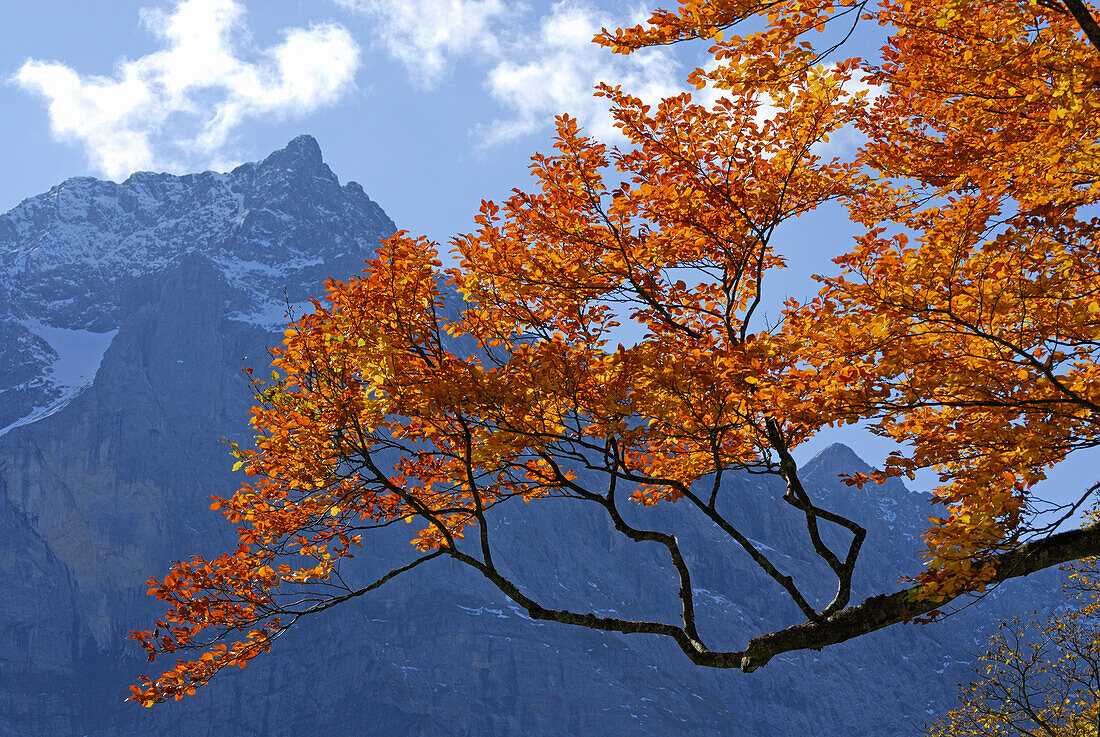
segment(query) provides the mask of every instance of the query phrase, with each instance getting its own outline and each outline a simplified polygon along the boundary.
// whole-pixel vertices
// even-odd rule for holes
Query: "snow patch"
[[[480,616],[487,613],[502,619],[507,619],[510,617],[502,611],[504,610],[482,606],[475,608],[467,607],[460,605],[456,605],[460,609],[474,616]]]
[[[888,529],[893,530],[897,515],[896,509],[898,505],[897,501],[888,497],[884,497],[879,500],[879,506],[881,517],[886,524]]]
[[[57,356],[49,370],[47,378],[57,386],[71,389],[76,388],[85,388],[91,384],[101,364],[104,354],[118,332],[117,328],[108,332],[98,333],[87,330],[79,330],[53,327],[36,320],[26,320],[21,324],[49,344]]]
[[[231,313],[228,317],[232,320],[246,323],[260,327],[270,332],[283,332],[287,325],[303,315],[314,311],[313,303],[309,301],[294,302],[289,305],[284,301],[270,301],[249,313],[237,312]]]
[[[92,384],[100,366],[104,355],[117,333],[117,329],[102,333],[54,327],[33,319],[21,321],[22,325],[49,345],[55,357],[47,369],[43,378],[55,398],[44,406],[36,406],[28,414],[5,427],[0,429],[0,437],[16,427],[28,425],[51,415],[63,408]]]
[[[250,211],[245,206],[245,196],[243,192],[235,192],[234,195],[236,199],[237,207],[237,215],[233,220],[238,226],[243,225],[246,217]]]
[[[783,553],[768,545],[758,540],[747,538],[756,548],[774,553],[787,559],[791,559],[791,556]]]
[[[742,609],[724,595],[702,588],[692,588],[692,595],[708,599],[712,602],[723,607],[728,611],[733,610],[744,616],[744,613]]]

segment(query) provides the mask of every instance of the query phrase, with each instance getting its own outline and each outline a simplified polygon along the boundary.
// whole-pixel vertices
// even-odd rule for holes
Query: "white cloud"
[[[550,122],[555,115],[566,112],[579,118],[589,133],[604,141],[617,141],[622,135],[613,127],[606,100],[593,97],[593,88],[599,82],[622,85],[626,92],[652,102],[682,91],[679,81],[679,66],[672,54],[664,50],[648,50],[625,56],[615,55],[592,42],[592,37],[604,27],[614,27],[621,22],[586,4],[565,1],[556,3],[549,14],[541,19],[537,33],[526,35],[509,56],[498,61],[489,73],[485,84],[491,96],[513,111],[512,117],[493,121],[484,130],[484,145],[510,140],[535,132]]]
[[[371,18],[380,40],[391,56],[403,63],[414,81],[423,87],[431,87],[448,72],[451,58],[476,54],[494,58],[500,54],[496,25],[522,8],[518,5],[500,0],[334,0],[341,6],[364,14]]]
[[[578,118],[588,131],[604,140],[619,140],[604,100],[593,97],[594,86],[600,81],[623,85],[624,90],[650,101],[682,91],[676,59],[668,50],[648,50],[627,56],[615,55],[591,42],[601,28],[637,23],[645,14],[640,11],[631,12],[631,18],[615,17],[583,0],[560,0],[539,17],[529,6],[505,0],[333,0],[345,8],[365,14],[371,21],[374,32],[390,55],[404,64],[415,82],[428,88],[440,81],[458,58],[469,59],[485,71],[484,87],[491,97],[509,112],[505,117],[486,122],[476,130],[482,147],[505,142],[548,128],[557,114],[568,113]]]
[[[359,61],[359,49],[347,30],[331,23],[284,30],[282,42],[259,52],[254,63],[240,58],[236,46],[248,38],[242,23],[245,8],[235,0],[182,0],[169,14],[155,9],[141,12],[145,26],[165,43],[163,49],[135,60],[120,62],[113,77],[84,76],[60,62],[29,59],[12,78],[25,89],[47,97],[52,131],[57,138],[83,143],[94,166],[116,180],[140,169],[178,169],[227,161],[224,150],[234,129],[248,118],[300,115],[335,102],[352,84]]]

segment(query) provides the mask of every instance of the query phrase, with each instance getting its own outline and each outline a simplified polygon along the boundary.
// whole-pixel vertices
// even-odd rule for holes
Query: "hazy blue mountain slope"
[[[312,138],[302,137],[263,161],[226,174],[136,175],[122,184],[72,179],[0,216],[0,348],[8,358],[0,372],[0,734],[42,737],[187,735],[191,737],[326,735],[533,737],[544,735],[897,735],[946,706],[970,656],[984,642],[997,616],[1049,606],[1058,599],[1053,575],[1008,586],[940,626],[900,626],[818,653],[791,654],[750,675],[697,669],[671,645],[648,637],[607,635],[529,620],[517,607],[468,571],[444,562],[386,586],[373,596],[319,616],[244,671],[229,673],[191,699],[146,710],[124,703],[127,685],[150,667],[124,636],[161,613],[143,583],[177,558],[230,545],[232,529],[207,508],[210,493],[227,494],[241,481],[219,437],[246,441],[250,397],[240,369],[265,363],[265,346],[279,340],[283,305],[321,292],[324,277],[354,274],[395,226],[356,184],[339,185]],[[641,616],[672,616],[672,577],[659,547],[624,542],[599,517],[567,500],[501,506],[493,528],[503,564],[537,593],[558,603]],[[706,637],[731,649],[776,620],[796,622],[797,612],[734,546],[686,506],[632,511],[641,522],[667,524],[687,541]],[[866,468],[848,448],[834,445],[804,468],[812,492],[856,517],[870,530],[856,582],[858,595],[893,587],[900,573],[911,572],[928,500],[896,483],[858,491],[838,483],[836,475]],[[820,569],[805,548],[801,518],[777,502],[781,488],[758,477],[731,478],[725,504],[751,537],[771,545],[787,571],[812,581]],[[365,576],[410,553],[406,528],[368,539],[359,560]]]

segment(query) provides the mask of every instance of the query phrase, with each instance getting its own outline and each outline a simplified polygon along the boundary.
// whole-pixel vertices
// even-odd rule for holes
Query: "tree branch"
[[[858,605],[844,609],[820,622],[808,622],[750,639],[739,667],[747,673],[764,665],[776,655],[800,649],[820,649],[930,612],[959,597],[962,593],[940,601],[913,599],[917,586],[894,593],[869,597]],[[1027,575],[1063,563],[1100,554],[1100,524],[1095,524],[1025,544],[998,557],[996,571],[990,583],[995,584],[1013,578]]]
[[[1100,53],[1100,27],[1082,0],[1063,0],[1066,7],[1072,15],[1086,35],[1094,47]]]
[[[780,457],[780,473],[787,485],[787,493],[783,496],[784,500],[804,513],[809,537],[816,553],[830,566],[838,580],[838,588],[835,597],[817,617],[810,617],[812,622],[828,617],[848,604],[851,592],[851,582],[856,562],[867,531],[856,522],[831,511],[813,505],[798,476],[797,465],[790,453],[778,424],[774,418],[768,417],[766,421],[766,431],[769,442]],[[846,529],[853,535],[843,563],[821,538],[817,523],[818,516]]]

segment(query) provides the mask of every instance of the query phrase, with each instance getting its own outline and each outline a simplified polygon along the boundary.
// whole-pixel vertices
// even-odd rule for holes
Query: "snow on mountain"
[[[22,322],[22,326],[47,344],[51,353],[45,358],[48,362],[45,372],[40,378],[44,396],[48,400],[43,406],[35,405],[28,413],[0,429],[0,437],[16,427],[25,425],[51,415],[61,409],[92,384],[106,351],[118,330],[99,332],[52,327],[32,318]]]
[[[88,385],[110,339],[128,313],[139,307],[160,276],[193,255],[203,257],[219,271],[228,289],[227,305],[234,318],[274,331],[284,324],[287,298],[297,305],[296,315],[308,308],[307,297],[320,291],[326,276],[345,277],[360,270],[380,239],[394,233],[394,224],[355,182],[342,185],[323,160],[316,140],[302,135],[259,162],[245,164],[227,173],[206,172],[181,176],[140,172],[119,183],[84,177],[70,179],[0,215],[0,347],[8,357],[8,366],[0,366],[0,432],[56,412]]]
[[[41,195],[27,199],[0,217],[0,301],[18,319],[34,318],[57,328],[105,330],[124,306],[126,289],[138,279],[159,273],[192,252],[203,254],[219,267],[235,291],[241,309],[256,308],[289,283],[310,279],[310,272],[326,264],[371,252],[379,239],[393,232],[395,226],[355,182],[341,187],[311,136],[302,136],[260,162],[245,164],[226,174],[209,172],[179,176],[139,172],[121,184],[84,177],[69,179]]]

